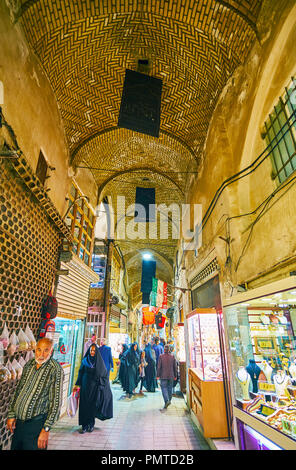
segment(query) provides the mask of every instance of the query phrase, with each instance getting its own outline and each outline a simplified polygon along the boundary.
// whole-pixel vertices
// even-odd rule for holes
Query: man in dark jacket
[[[166,408],[171,404],[173,385],[177,377],[177,365],[175,357],[170,353],[170,349],[169,345],[165,345],[164,350],[164,354],[161,354],[159,357],[157,369],[157,378],[159,378],[163,397],[165,403],[164,408]]]
[[[113,372],[113,366],[114,368],[113,361],[111,347],[110,347],[106,345],[106,341],[107,340],[103,339],[101,341],[101,346],[99,347],[99,351],[105,364],[108,374],[108,378],[110,374],[110,368]]]
[[[151,347],[154,349],[156,357],[156,365],[158,365],[158,362],[160,355],[164,353],[163,345],[159,344],[159,338],[155,338],[155,341],[153,346]]]

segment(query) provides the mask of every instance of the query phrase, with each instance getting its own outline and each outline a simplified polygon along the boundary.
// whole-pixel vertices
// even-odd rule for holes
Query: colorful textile
[[[153,278],[152,281],[152,290],[150,296],[150,305],[156,307],[163,308],[167,308],[167,285],[168,284],[163,281]]]

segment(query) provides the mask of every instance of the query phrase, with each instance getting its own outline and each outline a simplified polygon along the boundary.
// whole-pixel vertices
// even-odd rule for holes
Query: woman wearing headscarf
[[[128,398],[131,398],[140,380],[139,373],[140,356],[140,352],[138,348],[138,345],[135,341],[124,355],[125,359],[125,369],[124,390],[126,391]]]
[[[145,389],[149,392],[155,392],[155,388],[157,387],[156,374],[156,362],[155,353],[152,348],[150,343],[148,343],[145,348],[145,356],[147,364],[147,366],[145,369],[145,374],[144,385]]]
[[[102,420],[113,418],[113,398],[111,390],[107,371],[103,360],[97,346],[93,344],[87,351],[82,361],[79,371],[77,380],[73,390],[75,390],[80,387],[79,412],[79,423],[82,427],[80,433],[91,432],[94,430],[95,418]]]
[[[119,369],[118,378],[124,391],[125,391],[125,384],[126,370],[125,353],[126,353],[128,349],[128,345],[126,344],[122,344],[122,351],[119,355],[120,364]]]

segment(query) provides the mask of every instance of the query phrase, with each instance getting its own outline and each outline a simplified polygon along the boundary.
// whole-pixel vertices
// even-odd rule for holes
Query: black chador
[[[125,358],[126,360],[125,353],[127,352],[128,348],[127,344],[123,344],[122,347],[122,351],[119,356],[120,363],[118,376],[119,378],[119,380],[124,391],[126,391],[125,380],[126,382],[126,363]]]
[[[76,385],[80,386],[79,417],[79,423],[84,428],[93,427],[95,422],[95,417],[101,420],[109,419],[113,417],[113,398],[111,390],[107,371],[100,353],[97,347],[95,345],[95,354],[92,358],[90,351],[94,346],[93,344],[87,351],[82,361],[79,371]]]
[[[138,384],[140,379],[139,375],[140,353],[137,343],[133,343],[130,347],[128,351],[124,354],[126,367],[125,368],[125,390],[130,397]]]
[[[156,374],[156,362],[155,355],[154,351],[153,351],[150,343],[148,343],[145,348],[145,358],[147,362],[147,366],[145,369],[145,371],[144,386],[148,392],[154,392],[157,387]]]

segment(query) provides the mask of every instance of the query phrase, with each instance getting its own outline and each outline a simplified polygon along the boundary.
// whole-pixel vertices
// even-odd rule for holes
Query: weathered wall
[[[260,133],[261,127],[296,71],[296,50],[294,46],[296,39],[296,7],[294,1],[281,1],[269,0],[264,3],[258,24],[260,42],[256,42],[244,65],[240,66],[229,80],[220,97],[211,122],[204,151],[204,158],[201,171],[191,187],[190,202],[202,204],[204,213],[221,184],[228,178],[245,168],[257,158],[266,147]],[[191,252],[186,254],[187,275],[197,272],[204,259],[212,252],[212,257],[217,256],[221,269],[220,279],[224,284],[230,281],[229,286],[248,281],[259,276],[287,258],[294,257],[296,245],[295,238],[296,216],[294,208],[295,190],[292,184],[288,192],[280,191],[267,208],[268,210],[253,227],[248,247],[241,258],[242,252],[252,226],[260,210],[251,215],[228,220],[228,218],[252,212],[276,189],[277,185],[271,178],[271,163],[269,158],[256,171],[227,187],[222,193],[209,219],[202,229],[202,246],[197,257]],[[230,251],[227,250],[227,243],[218,237],[226,237],[230,235]],[[227,255],[231,255],[226,262]]]
[[[48,194],[54,204],[61,215],[65,213],[67,205],[65,198],[69,189],[72,174],[69,168],[69,157],[68,148],[65,136],[64,127],[56,99],[48,79],[34,53],[30,50],[19,22],[12,23],[13,16],[11,11],[8,7],[9,2],[4,1],[0,3],[0,33],[1,37],[0,60],[0,78],[4,88],[4,101],[2,108],[5,119],[12,128],[16,135],[18,143],[34,172],[36,170],[40,149],[51,167],[55,167],[55,171],[47,172],[52,176],[45,182],[45,187],[50,189]],[[80,170],[78,176],[78,183],[85,190],[85,194],[90,196],[91,203],[95,208],[97,197],[97,190],[92,177],[85,170]]]

